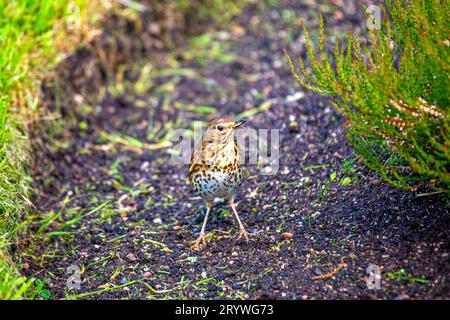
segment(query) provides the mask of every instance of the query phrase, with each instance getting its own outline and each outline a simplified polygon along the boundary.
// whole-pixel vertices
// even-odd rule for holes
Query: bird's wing
[[[190,176],[193,171],[195,166],[196,165],[201,163],[201,156],[202,142],[201,142],[197,144],[197,145],[193,150],[191,154],[191,158],[189,170],[189,174]]]

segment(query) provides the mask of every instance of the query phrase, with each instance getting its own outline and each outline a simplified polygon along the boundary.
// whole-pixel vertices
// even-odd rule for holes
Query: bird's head
[[[230,138],[234,138],[234,133],[235,129],[246,123],[246,119],[237,119],[237,120],[230,118],[219,118],[210,122],[208,126],[204,135],[203,141],[211,143],[226,143]]]

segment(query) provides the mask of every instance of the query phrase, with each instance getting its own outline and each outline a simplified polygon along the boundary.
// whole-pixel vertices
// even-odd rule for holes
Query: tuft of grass
[[[71,2],[63,0],[18,0],[0,2],[0,91],[0,299],[18,299],[31,296],[32,286],[29,281],[19,274],[13,264],[5,261],[10,261],[8,247],[15,241],[16,233],[27,225],[18,223],[22,220],[25,206],[30,203],[28,199],[31,182],[28,172],[30,160],[29,153],[30,148],[27,133],[27,125],[34,121],[38,114],[39,88],[40,79],[51,67],[59,55],[77,44],[77,41],[67,41],[69,34],[74,35],[83,32],[87,26],[86,17],[92,17],[84,14],[88,5],[93,5],[97,1],[78,0]],[[85,24],[78,29],[77,22]],[[61,38],[65,38],[65,42],[61,42]]]
[[[400,270],[393,272],[391,272],[387,273],[387,280],[390,281],[392,280],[397,281],[405,281],[410,285],[415,284],[413,283],[426,284],[430,282],[430,281],[426,279],[423,276],[419,278],[415,277],[408,273],[407,273],[405,269],[400,269]]]
[[[450,9],[449,2],[437,0],[403,1],[388,2],[380,27],[369,30],[368,45],[362,45],[356,34],[349,32],[346,48],[341,47],[336,37],[334,48],[325,48],[324,23],[320,17],[318,52],[314,47],[305,24],[303,28],[305,38],[306,58],[298,57],[299,67],[295,66],[289,54],[285,52],[295,80],[303,87],[323,95],[331,97],[333,106],[348,119],[345,126],[348,138],[367,166],[377,171],[392,185],[408,189],[415,189],[421,186],[431,186],[442,191],[449,191],[450,183],[450,156],[449,152],[450,140],[450,116],[448,110],[449,102],[448,89],[450,85],[448,76],[450,69],[448,32],[450,25],[447,15]]]
[[[6,261],[0,256],[0,298],[4,300],[17,300],[21,299],[25,297],[33,297],[38,293],[34,284],[34,279],[28,279],[25,277],[20,275],[16,267],[12,264]]]

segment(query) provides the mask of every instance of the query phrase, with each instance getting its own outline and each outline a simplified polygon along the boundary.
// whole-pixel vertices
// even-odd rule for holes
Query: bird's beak
[[[235,122],[235,123],[233,127],[234,129],[237,128],[242,125],[246,123],[248,121],[245,119],[237,119]]]

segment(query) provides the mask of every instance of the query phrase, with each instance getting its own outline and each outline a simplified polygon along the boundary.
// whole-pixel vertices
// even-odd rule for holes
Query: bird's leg
[[[194,249],[198,249],[202,243],[203,244],[205,241],[205,235],[206,237],[205,230],[209,214],[211,210],[213,203],[209,201],[207,201],[207,211],[205,217],[200,234],[196,241],[193,242],[192,248]]]
[[[239,217],[237,212],[235,203],[234,202],[234,198],[232,197],[231,196],[228,200],[234,214],[238,222],[240,229],[240,231],[238,239],[242,238],[243,236],[248,242],[248,233],[245,229]]]

